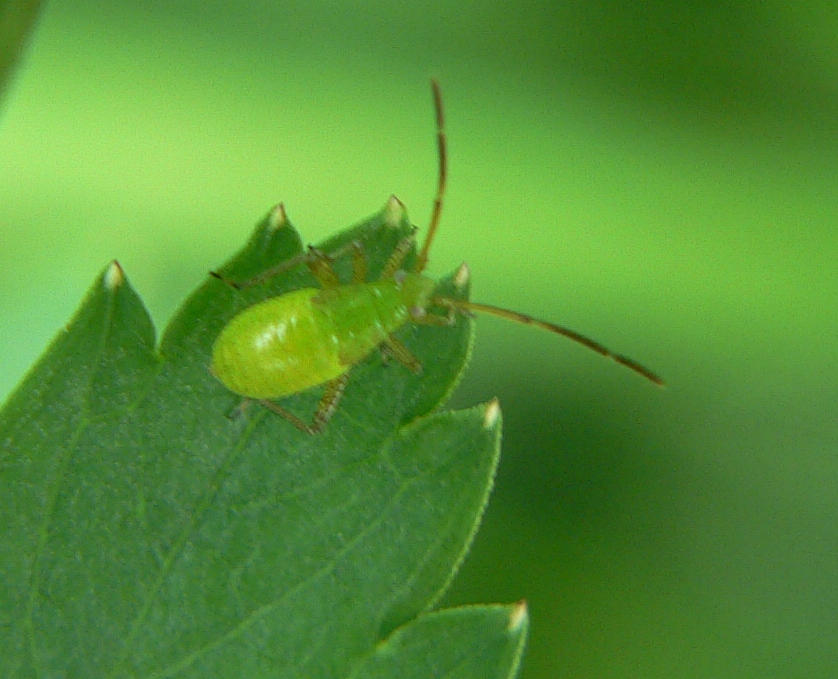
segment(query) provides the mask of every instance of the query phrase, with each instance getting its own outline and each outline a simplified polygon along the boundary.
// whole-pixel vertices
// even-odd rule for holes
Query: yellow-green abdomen
[[[277,398],[291,394],[334,378],[345,372],[346,366],[340,362],[331,324],[311,301],[321,290],[306,288],[266,300],[246,309],[231,320],[218,337],[213,348],[211,372],[231,391],[250,398]]]
[[[332,380],[342,374],[372,351],[391,332],[404,324],[408,317],[407,308],[397,287],[390,280],[374,283],[346,285],[331,289],[305,288],[263,301],[242,311],[226,325],[213,346],[211,371],[228,389],[245,397],[271,399],[284,397]]]

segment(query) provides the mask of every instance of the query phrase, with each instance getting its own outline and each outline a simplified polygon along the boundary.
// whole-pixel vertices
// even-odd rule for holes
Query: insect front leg
[[[259,403],[263,406],[286,419],[302,432],[312,435],[320,433],[331,418],[336,410],[345,389],[349,375],[349,371],[327,383],[323,395],[313,416],[311,423],[307,423],[293,413],[273,402],[265,399],[260,399]]]
[[[396,271],[400,269],[403,261],[413,245],[415,241],[415,235],[416,229],[414,228],[408,236],[399,241],[382,269],[380,277],[381,280],[392,278]]]
[[[307,252],[290,258],[250,278],[240,281],[235,281],[227,278],[221,274],[215,271],[210,271],[210,275],[220,280],[230,286],[236,289],[241,290],[264,282],[307,261],[311,255]]]
[[[341,284],[337,274],[332,265],[333,259],[325,253],[309,245],[309,256],[306,263],[312,274],[324,289],[336,288]]]
[[[313,274],[323,288],[334,288],[340,285],[339,277],[333,267],[334,257],[309,245],[309,258],[306,263]],[[351,249],[352,259],[352,283],[365,283],[367,272],[367,259],[360,241],[353,241],[346,246],[340,249],[341,255],[346,248]]]
[[[235,289],[242,290],[265,282],[283,273],[303,264],[307,264],[323,287],[333,287],[328,273],[323,275],[329,277],[330,285],[326,285],[313,270],[312,266],[325,270],[323,265],[316,262],[326,259],[331,269],[331,261],[342,256],[349,250],[353,250],[353,263],[356,256],[356,250],[360,248],[360,244],[356,240],[329,253],[322,252],[310,246],[308,251],[298,254],[271,267],[250,278],[239,281],[232,280],[215,271],[209,271],[211,276],[220,280]]]

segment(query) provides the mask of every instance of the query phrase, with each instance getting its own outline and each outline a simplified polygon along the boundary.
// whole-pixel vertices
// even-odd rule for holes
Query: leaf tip
[[[270,210],[268,221],[269,230],[276,231],[284,227],[288,224],[287,215],[285,211],[284,204],[280,202]]]
[[[463,291],[468,284],[470,277],[470,269],[466,262],[462,262],[460,266],[457,270],[454,276],[453,282],[458,291]]]
[[[384,224],[392,228],[397,228],[400,226],[406,215],[406,210],[404,205],[395,195],[391,195],[387,202],[384,211]]]
[[[513,605],[510,615],[507,628],[510,633],[518,633],[527,620],[528,612],[526,600],[523,599]]]
[[[125,279],[124,272],[117,260],[113,260],[104,275],[103,281],[105,288],[109,291],[114,291],[122,285]]]
[[[500,406],[497,398],[493,398],[486,406],[484,414],[483,424],[484,428],[488,430],[494,428],[500,416]]]

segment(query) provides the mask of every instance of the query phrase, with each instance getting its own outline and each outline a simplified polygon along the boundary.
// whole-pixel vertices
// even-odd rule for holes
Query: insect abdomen
[[[408,314],[392,282],[340,286],[330,289],[305,288],[272,298],[248,308],[233,318],[218,337],[213,348],[211,371],[228,389],[245,397],[271,399],[283,397],[329,381],[339,376],[377,347],[388,334],[404,323]]]
[[[213,348],[211,372],[233,392],[252,398],[279,398],[335,378],[347,369],[338,359],[333,330],[327,319],[314,312],[311,301],[321,291],[313,288],[305,288],[266,300],[246,309],[233,318],[218,337]]]

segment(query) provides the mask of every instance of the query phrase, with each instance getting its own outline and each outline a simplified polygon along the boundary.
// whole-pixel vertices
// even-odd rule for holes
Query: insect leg
[[[314,414],[311,427],[311,433],[317,433],[321,431],[334,414],[343,395],[349,376],[349,370],[327,384],[323,395]]]
[[[287,420],[297,428],[303,432],[311,434],[316,433],[311,430],[311,426],[294,414],[284,408],[273,402],[265,399],[260,399],[259,404],[276,414],[281,416]]]
[[[401,266],[406,256],[410,251],[415,241],[415,227],[409,235],[397,243],[392,253],[381,271],[380,280],[392,278],[395,273]]]
[[[353,270],[352,281],[354,283],[362,283],[366,281],[367,271],[367,259],[362,244],[358,241],[353,241],[351,245],[352,247],[352,266]]]
[[[339,279],[332,265],[332,258],[325,253],[311,246],[308,249],[309,257],[306,263],[311,272],[323,288],[334,288],[340,285]]]
[[[286,409],[271,401],[264,399],[259,400],[260,404],[287,420],[302,432],[313,435],[321,432],[336,410],[345,388],[349,375],[349,371],[327,383],[323,394],[310,424],[305,422],[300,418]]]
[[[309,264],[316,255],[312,254],[310,247],[309,251],[298,254],[271,267],[250,278],[239,281],[232,280],[215,271],[210,271],[210,275],[222,281],[233,288],[241,290],[260,284],[284,272],[303,264]],[[357,243],[353,242],[340,247],[329,253],[319,253],[324,257],[331,259],[337,258],[346,253],[348,249],[356,247]]]
[[[401,363],[412,372],[415,374],[420,374],[422,370],[421,362],[416,358],[404,344],[392,335],[389,335],[382,343],[382,349]]]
[[[309,245],[310,258],[306,263],[313,274],[324,288],[333,288],[341,285],[338,276],[333,267],[333,263],[336,257],[341,256],[347,249],[351,250],[352,258],[352,283],[365,283],[367,270],[367,260],[362,245],[359,241],[353,241],[338,249],[335,253],[328,254]]]
[[[310,258],[310,254],[306,252],[290,258],[250,278],[240,281],[235,281],[227,278],[215,271],[210,271],[210,275],[222,281],[233,288],[241,290],[265,282],[271,278],[295,267],[305,262]]]

